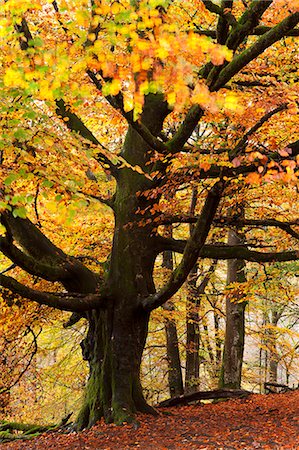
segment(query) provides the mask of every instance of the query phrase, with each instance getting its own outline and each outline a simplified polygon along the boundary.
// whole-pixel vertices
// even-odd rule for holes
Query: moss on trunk
[[[154,222],[150,221],[140,223],[142,219],[151,218],[150,208],[158,201],[154,198],[149,198],[141,193],[152,187],[152,182],[145,175],[124,166],[119,172],[114,203],[115,225],[112,250],[107,275],[107,283],[110,294],[108,309],[104,312],[94,311],[88,314],[89,328],[88,334],[82,346],[84,354],[90,365],[90,375],[87,383],[84,402],[77,421],[77,428],[81,429],[92,425],[101,417],[118,424],[134,420],[135,411],[151,413],[156,412],[146,402],[143,396],[140,379],[140,366],[148,329],[149,313],[140,310],[139,301],[141,297],[154,293],[153,270],[156,252],[153,248],[152,237],[155,232]],[[151,170],[152,151],[136,131],[129,127],[121,155],[132,166],[138,165],[145,173]],[[161,95],[149,95],[146,99],[141,120],[155,136],[161,131],[163,121],[168,113],[167,107]]]

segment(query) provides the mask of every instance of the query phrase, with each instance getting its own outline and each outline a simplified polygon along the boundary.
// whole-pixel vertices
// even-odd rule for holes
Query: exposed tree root
[[[59,424],[41,425],[33,424],[29,424],[14,422],[0,421],[0,442],[7,442],[15,440],[24,439],[31,439],[45,432],[50,431],[56,430],[66,426],[70,417],[71,417],[72,413],[62,419],[62,420]]]

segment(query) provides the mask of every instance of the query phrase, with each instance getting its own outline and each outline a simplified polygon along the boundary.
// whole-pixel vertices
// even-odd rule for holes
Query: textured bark
[[[165,324],[166,339],[166,343],[168,366],[168,380],[170,395],[172,397],[177,396],[182,394],[184,390],[183,387],[183,380],[182,375],[180,355],[179,351],[177,329],[176,324],[174,320],[167,320]],[[173,304],[172,303],[165,305],[169,308],[174,309]]]
[[[246,302],[242,301],[242,294],[235,294],[233,298],[227,297],[226,304],[226,319],[225,338],[221,373],[219,386],[223,388],[239,389],[241,385],[242,368],[244,348],[245,326],[245,314]],[[230,260],[227,264],[227,284],[236,282],[240,283],[245,282],[245,264],[243,260]],[[238,235],[236,230],[229,230],[228,243],[231,245],[237,245],[242,243],[242,236]]]
[[[200,361],[199,358],[200,333],[199,324],[200,319],[199,316],[200,297],[196,286],[198,274],[198,265],[196,264],[190,273],[188,283],[189,293],[188,291],[186,310],[186,330],[187,334],[186,339],[186,362],[185,385],[185,393],[197,392],[200,383],[199,376]]]
[[[151,183],[145,176],[126,167],[119,171],[117,187],[113,209],[115,214],[115,226],[112,251],[108,269],[107,282],[110,300],[106,311],[95,310],[88,314],[89,328],[88,334],[82,345],[83,353],[90,365],[90,375],[87,383],[84,402],[76,424],[79,429],[90,426],[101,417],[119,424],[132,420],[136,411],[155,413],[154,409],[148,405],[143,397],[139,374],[142,355],[147,335],[149,314],[139,306],[141,297],[145,297],[155,292],[153,277],[153,269],[156,253],[152,242],[153,224],[141,226],[138,221],[144,218],[144,214],[138,215],[138,211],[143,210],[155,203],[158,199],[150,199],[136,194],[149,188]],[[133,166],[137,165],[146,170],[150,167],[147,164],[151,156],[150,151],[146,152],[147,145],[132,127],[129,128],[121,155]],[[159,96],[148,96],[141,119],[152,133],[158,134],[167,111],[164,103]]]
[[[191,393],[197,391],[200,383],[199,378],[200,363],[199,358],[200,333],[199,322],[199,316],[200,296],[196,289],[198,274],[198,263],[196,263],[190,272],[188,280],[188,291],[186,307],[186,360],[185,383],[185,393]],[[198,195],[198,189],[193,187],[189,213],[194,216],[196,207]],[[190,235],[192,234],[194,226],[190,223],[189,228]]]
[[[237,389],[216,389],[218,390],[204,391],[199,391],[174,398],[165,400],[159,404],[159,407],[165,407],[179,405],[187,404],[196,401],[214,399],[236,398],[240,397],[244,397],[249,395],[252,393],[249,391]]]
[[[183,394],[183,381],[180,356],[176,323],[173,319],[168,319],[168,317],[165,321],[166,347],[167,354],[168,368],[168,381],[170,396],[173,397]],[[173,270],[173,261],[172,252],[163,252],[163,261],[162,266],[170,270]],[[166,305],[163,305],[164,309],[172,311],[174,310],[174,306],[172,302],[168,301]],[[168,227],[167,232],[171,237],[172,231],[172,227]]]

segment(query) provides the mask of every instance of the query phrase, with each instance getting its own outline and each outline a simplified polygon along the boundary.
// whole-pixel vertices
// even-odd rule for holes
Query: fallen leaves
[[[216,404],[198,405],[161,409],[162,413],[159,417],[141,415],[137,416],[141,424],[139,428],[128,425],[121,427],[99,423],[89,430],[79,433],[72,432],[68,434],[48,433],[31,441],[23,441],[0,445],[1,449],[10,450],[33,449],[38,450],[75,449],[102,449],[109,450],[118,449],[125,450],[133,448],[141,448],[145,450],[214,449],[220,450],[259,449],[267,450],[272,449],[296,449],[298,444],[299,426],[299,391],[283,394],[259,395],[255,394],[245,399],[233,400]]]

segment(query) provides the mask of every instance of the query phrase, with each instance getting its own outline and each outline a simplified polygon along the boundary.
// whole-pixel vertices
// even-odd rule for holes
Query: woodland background
[[[95,148],[86,148],[85,141],[70,133],[65,123],[55,117],[52,106],[58,89],[66,92],[69,86],[75,98],[71,106],[100,140],[104,156],[125,164],[118,153],[124,141],[127,123],[105,100],[103,95],[118,96],[122,80],[130,73],[147,73],[151,70],[146,43],[140,39],[138,50],[127,66],[121,53],[112,78],[99,97],[82,74],[87,66],[92,67],[70,40],[62,46],[55,44],[56,58],[43,47],[43,38],[54,42],[67,22],[67,33],[72,36],[78,33],[82,43],[90,24],[85,1],[61,1],[58,12],[56,2],[10,2],[1,2],[5,12],[0,20],[0,38],[3,45],[0,94],[2,142],[1,147],[1,188],[5,193],[0,202],[1,210],[6,212],[9,204],[15,218],[25,219],[26,215],[59,247],[101,274],[112,247],[114,217],[108,202],[116,184],[106,167],[101,167],[94,156]],[[193,46],[199,44],[195,36],[184,56],[190,65],[181,67],[179,54],[186,41],[170,25],[168,38],[156,50],[160,59],[172,68],[161,75],[167,100],[173,111],[163,130],[172,136],[188,105],[200,103],[206,108],[206,115],[188,142],[191,151],[178,153],[172,163],[171,172],[181,171],[179,182],[174,177],[164,189],[157,210],[150,211],[153,218],[158,211],[163,223],[156,221],[162,234],[181,240],[187,239],[192,231],[192,223],[203,205],[202,195],[210,185],[210,179],[193,180],[191,168],[195,165],[208,174],[215,160],[220,167],[238,168],[244,161],[238,155],[232,162],[209,150],[238,146],[246,141],[246,158],[256,165],[255,171],[233,180],[222,211],[227,211],[231,222],[214,227],[209,236],[210,242],[224,244],[232,232],[241,246],[259,251],[285,252],[298,248],[298,157],[293,156],[288,145],[298,139],[298,36],[285,36],[239,74],[226,92],[212,95],[203,83],[191,91],[185,80],[190,76]],[[152,313],[141,369],[145,398],[154,405],[169,397],[196,391],[217,389],[221,381],[228,304],[245,311],[245,350],[242,359],[242,388],[258,393],[265,392],[264,382],[271,382],[296,387],[299,379],[299,323],[298,256],[294,261],[265,263],[240,260],[241,267],[233,268],[230,262],[201,258],[181,290],[166,304]],[[80,344],[88,329],[84,319],[68,327],[70,314],[25,301],[5,289],[1,298],[0,334],[0,419],[44,424],[56,423],[79,408],[88,374],[88,364],[82,360]],[[159,17],[158,7],[169,9],[169,24],[176,17],[176,26],[215,28],[221,4],[230,2],[213,2],[144,2],[151,6],[137,18],[149,30]],[[43,24],[42,30],[32,46],[43,51],[32,51],[35,65],[34,71],[20,58],[15,67],[7,31],[14,33],[9,17],[11,10],[17,27],[22,23],[15,18],[25,15],[35,31],[35,14]],[[170,250],[157,257],[154,272],[156,288],[163,286],[172,270],[181,262],[181,255]],[[8,272],[21,282],[40,290],[48,290],[47,282],[25,273],[1,253],[0,268],[3,274]],[[232,57],[227,49],[212,46],[212,40],[203,40],[198,65],[210,59],[216,67]],[[131,97],[126,98],[127,106],[137,120],[142,109],[143,98],[156,88],[140,78]],[[299,2],[276,1],[263,18],[262,26],[271,26],[279,22],[290,10],[297,11]],[[125,2],[97,2],[114,21],[124,15]],[[99,45],[97,55],[109,77],[115,56],[113,49],[107,54]],[[253,2],[239,2],[233,6],[233,13],[238,19]],[[125,40],[131,32],[129,18],[126,27],[118,24],[117,35]],[[265,159],[264,150],[278,154],[282,160],[279,164]],[[56,35],[45,37],[54,19],[58,22]],[[70,55],[75,60],[69,77],[64,81]],[[18,67],[23,63],[29,75],[24,78]],[[44,146],[41,157],[36,156],[34,147]],[[55,74],[44,69],[55,62]],[[236,227],[246,214],[247,223]],[[58,282],[51,287],[54,293],[59,290]],[[29,93],[27,97],[19,97],[25,88]],[[176,216],[177,220],[168,223],[167,218]],[[131,170],[143,173],[138,165]],[[5,228],[1,225],[1,236],[5,236]],[[32,104],[33,93],[38,99]],[[6,150],[10,156],[2,157]]]

